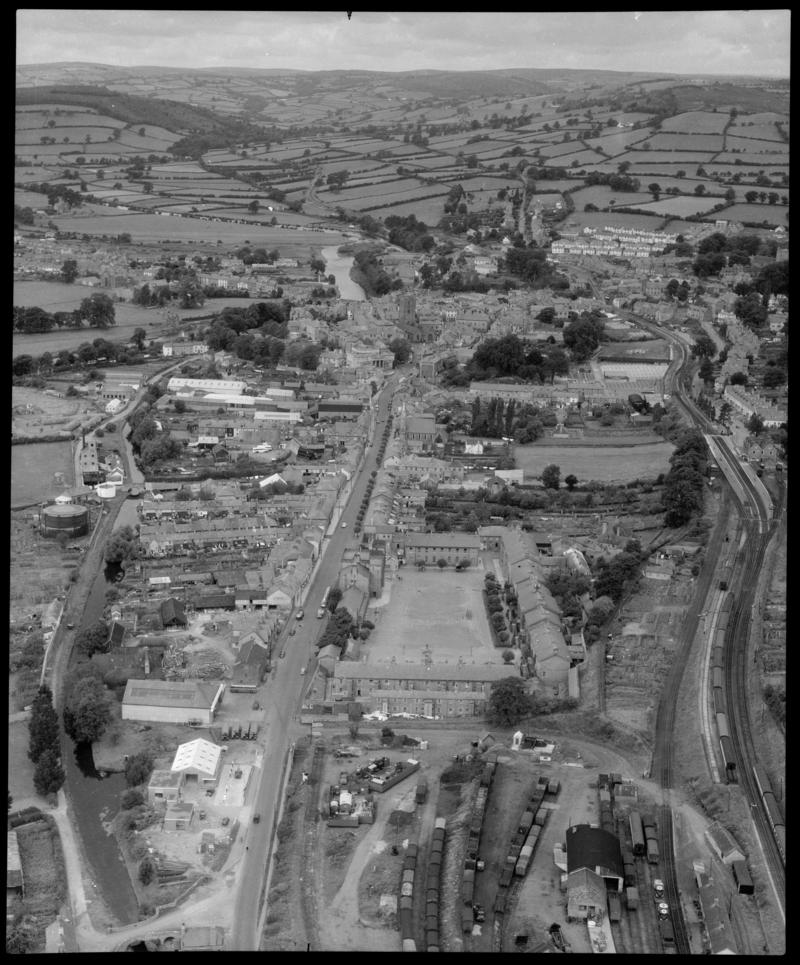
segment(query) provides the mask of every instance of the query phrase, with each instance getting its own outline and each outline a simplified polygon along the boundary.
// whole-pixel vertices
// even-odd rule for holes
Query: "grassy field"
[[[576,211],[569,215],[564,223],[565,227],[570,226],[581,228],[585,226],[599,227],[608,225],[643,229],[655,231],[659,229],[663,222],[663,218],[654,216],[634,214],[627,214],[623,212],[582,212]],[[617,193],[615,197],[619,200],[624,199],[624,195]]]
[[[674,447],[668,442],[651,443],[635,446],[586,447],[551,445],[544,439],[534,444],[514,447],[514,456],[517,468],[523,469],[526,477],[539,477],[545,466],[552,464],[560,466],[562,480],[571,473],[578,478],[579,484],[591,481],[606,483],[618,482],[623,483],[639,479],[654,479],[661,473],[667,472],[669,468],[668,460]]]
[[[61,471],[64,475],[65,482],[71,486],[74,482],[74,469],[71,442],[52,442],[11,446],[11,505],[25,505],[53,496],[61,489],[54,485],[54,472]]]
[[[434,663],[457,663],[460,657],[467,663],[502,663],[500,650],[493,646],[481,593],[483,585],[484,570],[471,567],[461,572],[430,566],[421,573],[412,565],[402,568],[402,580],[391,583],[391,601],[378,611],[368,611],[376,625],[364,649],[370,662],[422,663],[425,646],[431,647]],[[374,612],[381,613],[376,620]]]
[[[710,197],[678,196],[677,197],[663,198],[657,202],[652,201],[644,203],[637,201],[630,202],[631,205],[659,215],[679,217],[685,217],[710,210],[715,204],[720,202],[719,198]]]
[[[713,112],[692,111],[676,115],[663,121],[661,127],[664,132],[674,132],[694,134],[721,134],[729,120],[729,115],[722,112]]]
[[[789,210],[788,206],[776,205],[746,204],[735,204],[717,213],[715,217],[738,221],[759,223],[764,221],[773,226],[781,225],[785,227],[788,222],[787,215]]]

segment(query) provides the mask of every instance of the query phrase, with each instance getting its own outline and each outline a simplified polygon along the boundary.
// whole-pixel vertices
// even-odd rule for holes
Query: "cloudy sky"
[[[441,12],[354,12],[349,22],[345,12],[90,10],[17,10],[17,63],[22,64],[79,61],[127,66],[228,67],[366,70],[544,68],[607,69],[692,74],[725,74],[789,77],[790,50],[790,10],[744,10],[551,13]]]

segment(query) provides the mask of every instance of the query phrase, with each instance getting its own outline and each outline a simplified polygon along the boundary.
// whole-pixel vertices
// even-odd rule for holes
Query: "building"
[[[445,533],[408,533],[398,538],[398,551],[409,564],[437,564],[440,559],[444,559],[447,565],[467,564],[474,565],[478,562],[481,544],[480,538],[475,534],[447,532]]]
[[[722,862],[729,865],[736,861],[745,861],[745,856],[739,848],[733,836],[719,823],[715,822],[705,830],[704,836],[711,849]]]
[[[200,681],[173,681],[129,679],[126,685],[122,703],[122,719],[174,723],[212,723],[225,690],[225,684]]]
[[[607,906],[607,891],[603,877],[588,868],[583,868],[567,874],[567,921],[591,919],[597,920],[605,914]]]
[[[178,803],[181,799],[181,793],[183,782],[183,775],[168,769],[157,769],[152,772],[148,785],[147,792],[148,804],[153,805],[167,805]]]
[[[430,718],[469,717],[484,715],[492,682],[507,678],[510,672],[507,666],[496,664],[477,665],[473,664],[449,665],[421,664],[385,664],[340,662],[334,665],[328,693],[331,701],[358,701],[366,711],[379,711],[386,714],[411,713]]]
[[[7,834],[7,902],[17,896],[24,897],[24,878],[20,859],[18,839],[16,830],[9,830]]]
[[[195,787],[201,790],[213,789],[217,785],[221,768],[222,748],[214,743],[201,738],[181,744],[177,749],[171,768],[171,773],[183,775],[182,787],[187,788]]]
[[[619,840],[612,832],[585,824],[571,825],[566,832],[567,860],[567,871],[569,875],[587,868],[604,881],[605,890],[622,891],[624,883],[623,864]]]
[[[166,629],[187,626],[187,621],[183,604],[173,598],[169,598],[161,603],[159,610],[162,626]]]

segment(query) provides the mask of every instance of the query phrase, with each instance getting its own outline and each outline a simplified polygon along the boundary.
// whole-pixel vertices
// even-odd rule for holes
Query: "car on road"
[[[256,813],[253,817],[253,823],[257,825],[260,821],[261,817],[259,813]]]
[[[341,524],[341,528],[347,528],[347,522],[345,521],[344,520]]]
[[[74,623],[70,622],[66,623],[67,629],[71,630],[74,629]]]
[[[280,653],[280,658],[284,658],[286,653],[285,649],[282,649]]]
[[[296,611],[295,618],[297,620],[302,620],[304,617],[304,613],[303,609],[299,609]]]
[[[300,672],[301,676],[305,675],[306,671],[306,667],[302,667]]]
[[[296,627],[292,627],[289,633],[290,636],[294,636],[295,635],[297,631]]]

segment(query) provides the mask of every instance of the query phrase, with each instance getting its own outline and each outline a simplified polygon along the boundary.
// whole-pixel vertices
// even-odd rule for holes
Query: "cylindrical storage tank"
[[[44,535],[64,535],[70,537],[76,537],[84,535],[88,532],[89,518],[89,511],[86,507],[75,504],[54,504],[45,508],[41,514],[41,524]]]
[[[102,499],[111,499],[115,497],[116,493],[116,487],[110,483],[101,483],[96,486],[96,494]]]

